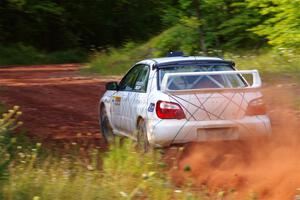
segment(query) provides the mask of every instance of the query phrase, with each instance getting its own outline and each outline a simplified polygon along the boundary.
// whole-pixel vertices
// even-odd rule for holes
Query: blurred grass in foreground
[[[22,114],[19,107],[15,106],[14,108],[4,113],[0,119],[0,199],[11,200],[67,200],[124,199],[203,199],[202,191],[196,192],[187,187],[177,188],[173,185],[167,172],[165,164],[161,162],[161,154],[156,151],[145,154],[136,151],[134,143],[130,141],[126,141],[121,145],[117,143],[111,146],[110,150],[105,151],[96,147],[87,149],[77,143],[71,143],[68,149],[48,149],[44,150],[41,143],[31,144],[20,142],[18,134],[13,132],[23,123],[18,121],[19,116]]]
[[[67,154],[59,157],[51,155],[43,159],[39,158],[39,146],[29,151],[25,151],[21,148],[18,149],[17,158],[9,165],[9,177],[2,189],[3,198],[9,200],[35,200],[39,199],[44,200],[63,200],[68,199],[68,200],[121,199],[192,199],[208,199],[203,197],[202,192],[193,193],[187,188],[176,188],[171,182],[166,172],[163,171],[164,168],[157,153],[142,154],[135,151],[134,146],[131,142],[127,141],[121,147],[117,146],[112,147],[108,152],[104,153],[96,149],[89,149],[89,156],[84,158],[79,155],[75,155]]]

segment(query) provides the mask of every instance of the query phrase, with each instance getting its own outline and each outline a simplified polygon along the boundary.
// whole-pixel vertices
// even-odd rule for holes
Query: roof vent
[[[172,51],[174,52],[169,52],[167,55],[167,57],[177,57],[184,56],[184,53],[180,51]]]

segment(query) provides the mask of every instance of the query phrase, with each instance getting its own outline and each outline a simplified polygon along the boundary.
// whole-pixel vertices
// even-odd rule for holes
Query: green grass
[[[52,52],[51,53],[40,51],[32,47],[21,44],[16,44],[14,45],[0,45],[0,66],[13,65],[21,65],[44,64],[52,64],[69,63],[73,63],[86,62],[87,57],[87,53],[83,50],[79,49],[66,50],[62,51]]]
[[[235,53],[236,54],[230,53],[225,53],[225,58],[230,59],[235,61],[238,69],[258,69],[261,74],[265,78],[270,82],[285,80],[294,79],[299,81],[300,79],[299,75],[300,71],[300,66],[299,64],[300,60],[300,56],[297,54],[287,50],[288,49],[280,49],[279,51],[269,50],[260,51],[256,52],[244,52],[239,54]]]
[[[83,156],[79,146],[73,145],[69,152],[78,152],[79,155],[69,153],[58,156],[50,154],[45,158],[39,158],[38,147],[30,151],[26,151],[21,148],[16,150],[18,156],[10,165],[8,169],[9,178],[5,182],[2,188],[1,194],[3,199],[10,200],[30,200],[34,199],[49,200],[72,200],[117,199],[186,199],[209,199],[200,191],[196,192],[192,192],[191,188],[187,187],[176,188],[172,183],[162,163],[160,163],[160,155],[156,152],[145,154],[140,153],[135,150],[133,143],[127,141],[121,147],[117,145],[113,147],[108,151],[104,153],[97,149],[89,149],[88,155]]]
[[[40,143],[29,143],[14,133],[17,127],[21,125],[17,118],[22,114],[16,105],[14,108],[4,113],[0,119],[0,199],[11,200],[81,200],[88,200],[103,199],[107,200],[124,199],[158,199],[162,200],[166,199],[208,199],[202,191],[195,192],[189,187],[184,187],[178,188],[173,185],[167,172],[166,166],[161,160],[161,154],[156,151],[145,154],[137,151],[133,142],[129,141],[125,141],[122,145],[118,144],[112,145],[110,149],[105,151],[102,149],[83,146],[81,144],[73,143],[68,144],[68,149],[63,149],[59,148],[47,149]]]
[[[264,76],[269,76],[275,75],[276,77],[284,75],[291,76],[295,78],[299,78],[300,68],[299,61],[300,63],[300,57],[296,54],[291,53],[289,54],[285,54],[280,52],[268,50],[270,51],[266,51],[257,53],[252,52],[232,53],[224,53],[224,58],[233,60],[236,64],[238,69],[258,69],[260,73]],[[151,56],[145,53],[143,55],[142,52],[147,52],[145,46],[139,46],[130,51],[125,51],[124,49],[118,50],[114,49],[107,53],[97,53],[91,58],[90,67],[86,71],[94,73],[98,73],[102,75],[122,75],[136,62]],[[136,52],[140,52],[137,55]]]

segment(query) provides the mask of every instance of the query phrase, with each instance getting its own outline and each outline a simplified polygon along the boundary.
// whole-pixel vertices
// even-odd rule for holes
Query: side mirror
[[[116,82],[108,82],[106,85],[106,90],[118,90],[118,83]]]

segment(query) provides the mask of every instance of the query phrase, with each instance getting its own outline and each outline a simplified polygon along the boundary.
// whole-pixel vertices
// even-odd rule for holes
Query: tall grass
[[[11,132],[23,124],[17,120],[22,113],[19,110],[19,106],[15,106],[15,107],[7,112],[2,113],[2,111],[0,111],[1,116],[0,119],[0,158],[1,156],[0,165],[0,186],[3,186],[6,180],[8,179],[9,175],[8,171],[9,165],[11,161],[14,156],[14,153],[12,147],[15,142],[15,138],[9,137]],[[1,104],[0,107],[4,107]],[[1,194],[0,192],[0,196],[1,198]]]
[[[113,145],[107,151],[97,148],[89,148],[78,143],[71,143],[68,149],[50,149],[44,150],[41,143],[33,143],[29,144],[18,141],[20,139],[12,132],[23,124],[17,120],[21,114],[19,106],[15,106],[14,108],[3,114],[0,120],[0,199],[11,200],[68,200],[123,199],[203,199],[201,191],[196,193],[191,191],[189,187],[183,187],[179,189],[173,185],[167,172],[166,165],[162,162],[160,153],[156,151],[145,154],[137,151],[133,142],[127,141]]]
[[[299,66],[300,58],[298,54],[292,53],[288,53],[275,51],[271,51],[258,52],[260,53],[254,52],[230,53],[225,52],[222,57],[235,61],[239,69],[251,69],[255,68],[259,70],[262,74],[268,74],[266,73],[275,74],[287,74],[296,75],[300,73],[300,64]],[[114,49],[108,53],[97,53],[92,57],[90,65],[89,72],[99,73],[103,75],[117,75],[125,73],[135,62],[145,59],[150,56],[145,57],[135,54],[135,49],[131,51],[124,51],[123,49],[119,50]],[[143,47],[139,47],[142,52]]]
[[[297,53],[290,52],[287,50],[281,49],[280,51],[266,50],[262,52],[245,52],[235,53],[225,52],[222,57],[235,61],[239,69],[257,69],[264,75],[282,75],[286,75],[299,76],[300,70],[300,57]],[[142,54],[142,52],[148,52],[144,46],[140,46],[130,51],[126,51],[123,49],[118,50],[114,49],[107,53],[95,53],[91,60],[90,67],[87,71],[97,73],[104,75],[118,75],[123,74],[137,61],[145,59],[151,55],[146,53]],[[215,54],[213,53],[221,51],[212,51],[212,56],[220,56]],[[147,55],[144,57],[142,56]]]
[[[300,66],[299,64],[300,60],[300,56],[296,53],[290,50],[286,49],[279,49],[275,51],[271,50],[267,51],[267,50],[255,52],[243,52],[238,54],[236,53],[225,53],[224,58],[231,59],[235,61],[239,69],[257,69],[264,75],[284,75],[299,76],[300,70]]]
[[[39,158],[38,153],[38,147],[29,152],[24,152],[21,148],[18,153],[19,157],[13,161],[9,168],[9,178],[2,189],[3,198],[9,200],[45,200],[62,200],[69,199],[67,200],[119,199],[203,199],[204,195],[200,192],[196,193],[192,193],[189,188],[176,188],[171,182],[160,161],[159,154],[157,153],[142,154],[136,151],[132,142],[125,142],[121,147],[115,146],[105,153],[101,153],[96,149],[89,150],[89,157],[84,159],[78,155],[74,157],[67,155],[59,157],[51,155],[44,159]],[[99,166],[99,158],[101,162]]]

